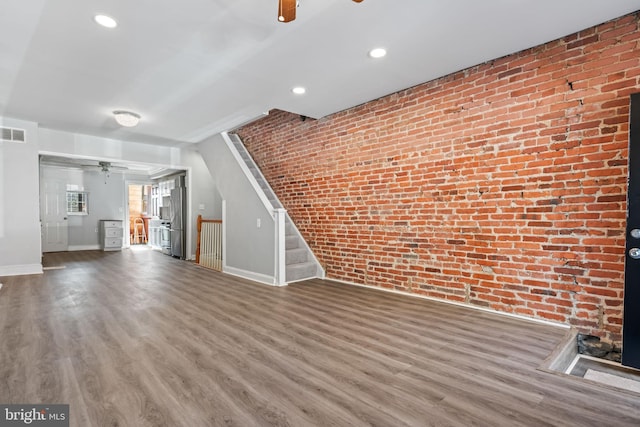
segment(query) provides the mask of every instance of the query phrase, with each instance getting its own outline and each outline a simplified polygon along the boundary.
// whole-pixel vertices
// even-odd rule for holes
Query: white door
[[[63,181],[48,179],[42,183],[41,191],[42,231],[42,248],[43,252],[59,252],[68,250],[68,228],[66,198],[66,183]]]

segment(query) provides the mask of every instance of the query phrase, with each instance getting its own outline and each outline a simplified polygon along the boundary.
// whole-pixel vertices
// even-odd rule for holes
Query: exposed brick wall
[[[543,45],[432,81],[318,120],[301,120],[300,116],[278,111],[238,132],[331,278],[406,291],[569,324],[617,343],[621,340],[626,194],[629,95],[640,90],[640,31],[637,13]]]

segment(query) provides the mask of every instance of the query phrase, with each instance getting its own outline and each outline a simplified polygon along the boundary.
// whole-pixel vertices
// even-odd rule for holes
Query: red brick
[[[619,344],[621,332],[626,196],[629,92],[640,91],[638,12],[546,44],[419,85],[321,119],[301,121],[297,115],[278,111],[237,131],[323,265],[328,277],[422,294],[565,323]],[[600,308],[606,307],[607,313],[600,319]]]

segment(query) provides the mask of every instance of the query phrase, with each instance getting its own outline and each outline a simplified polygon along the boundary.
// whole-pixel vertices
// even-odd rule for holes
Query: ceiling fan
[[[295,20],[296,16],[296,9],[298,5],[298,0],[279,0],[278,17],[278,21],[285,23]],[[357,3],[364,1],[362,0],[351,0]]]
[[[111,162],[101,161],[99,161],[98,164],[101,168],[101,171],[104,172],[109,173],[112,167],[112,166]],[[125,167],[124,169],[126,169]]]
[[[121,171],[124,170],[128,170],[128,168],[123,166],[114,166],[111,162],[107,161],[98,161],[97,164],[84,164],[81,166],[85,169],[92,169],[99,168],[101,172],[107,173],[107,174],[115,170]]]
[[[110,176],[111,172],[116,171],[124,171],[130,169],[123,166],[114,166],[111,162],[107,161],[98,161],[97,164],[85,164],[81,165],[83,169],[92,170],[99,169],[100,172],[104,173],[105,185],[107,182],[107,180]]]

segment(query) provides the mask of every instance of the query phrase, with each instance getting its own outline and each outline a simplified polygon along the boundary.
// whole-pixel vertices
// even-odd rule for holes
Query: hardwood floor
[[[121,252],[82,252],[47,254],[47,265],[65,267],[46,271],[42,276],[2,277],[0,293],[0,403],[70,403],[71,426],[361,426],[590,426],[640,426],[640,395],[611,389],[574,377],[553,374],[536,369],[561,340],[566,331],[559,328],[450,305],[319,280],[275,288],[224,275],[151,251],[128,250]]]

